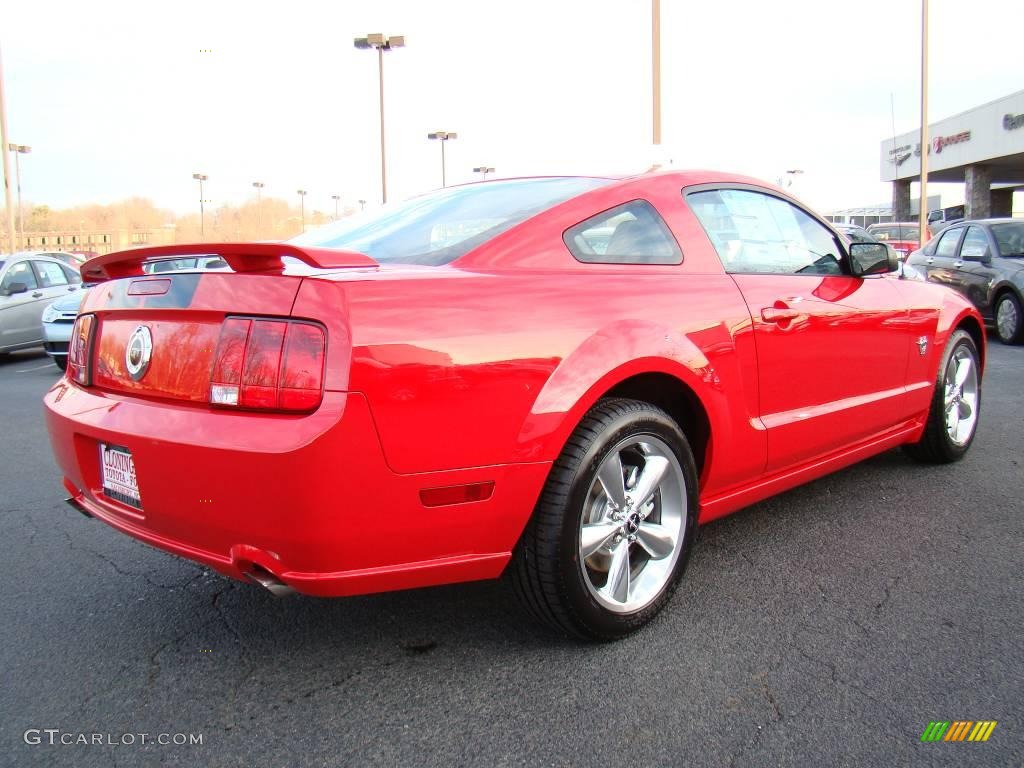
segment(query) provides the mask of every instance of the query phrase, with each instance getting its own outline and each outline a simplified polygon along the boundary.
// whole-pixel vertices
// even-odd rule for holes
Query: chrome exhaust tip
[[[245,574],[251,581],[267,590],[276,597],[281,598],[291,596],[296,594],[294,590],[289,586],[281,581],[269,571],[259,566],[254,564]]]
[[[74,497],[69,497],[64,500],[67,504],[87,518],[93,519],[93,515]]]

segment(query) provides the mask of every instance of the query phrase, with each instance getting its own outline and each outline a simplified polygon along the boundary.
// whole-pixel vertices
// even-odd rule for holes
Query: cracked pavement
[[[588,765],[612,760],[627,765],[769,766],[1024,765],[1024,472],[1022,466],[1024,348],[991,347],[979,437],[966,460],[950,467],[920,467],[895,450],[706,526],[678,595],[652,627],[612,645],[582,646],[538,631],[521,616],[502,582],[481,583],[339,600],[279,599],[143,545],[66,507],[42,422],[40,398],[58,374],[39,353],[20,353],[1,363],[0,506],[4,595],[0,602],[0,766],[281,766]],[[27,728],[59,728],[69,733],[202,733],[202,746],[29,746],[22,739]],[[930,720],[991,719],[999,722],[988,743],[922,744],[918,739]]]

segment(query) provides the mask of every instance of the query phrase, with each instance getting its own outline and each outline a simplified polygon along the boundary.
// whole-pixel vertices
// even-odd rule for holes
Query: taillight
[[[73,328],[68,350],[67,367],[67,375],[69,379],[83,386],[89,386],[91,382],[91,376],[90,359],[95,316],[91,314],[84,314],[77,317]]]
[[[263,410],[308,411],[315,409],[322,401],[323,377],[326,340],[323,328],[310,322],[231,317],[223,323],[211,376],[210,403],[215,405]]]

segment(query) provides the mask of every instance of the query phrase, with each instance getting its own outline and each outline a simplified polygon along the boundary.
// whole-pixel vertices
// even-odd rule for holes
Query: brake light
[[[236,317],[227,319],[223,324],[211,376],[210,403],[214,405],[262,410],[307,411],[315,409],[322,401],[323,375],[326,340],[323,328],[309,322]]]
[[[74,325],[69,345],[67,363],[67,375],[69,379],[83,386],[89,386],[91,382],[91,369],[89,364],[91,353],[95,315],[90,314],[78,315]]]

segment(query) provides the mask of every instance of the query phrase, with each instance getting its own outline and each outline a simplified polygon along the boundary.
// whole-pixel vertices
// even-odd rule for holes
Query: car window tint
[[[983,230],[977,226],[970,226],[961,246],[961,259],[980,259],[989,256],[989,245],[988,240]]]
[[[38,288],[38,284],[36,278],[28,261],[23,261],[13,264],[10,268],[0,284],[0,289],[5,290],[9,289],[11,285],[18,283],[24,283],[29,291]]]
[[[576,259],[586,263],[642,264],[680,264],[683,256],[675,239],[666,224],[653,206],[645,200],[636,200],[595,215],[564,232],[563,240]]]
[[[935,247],[935,256],[950,258],[954,256],[956,250],[956,246],[962,231],[960,228],[943,233]]]
[[[68,280],[61,267],[57,264],[52,262],[34,261],[33,263],[39,276],[40,283],[40,287],[46,288],[68,284]]]
[[[1004,257],[1013,256],[1024,256],[1024,222],[1005,222],[991,225],[991,231],[996,241],[1000,255]]]
[[[686,200],[697,216],[717,251],[728,273],[756,273],[842,275],[840,247],[835,236],[807,213],[786,201],[763,193],[747,190],[722,189],[691,193]]]

